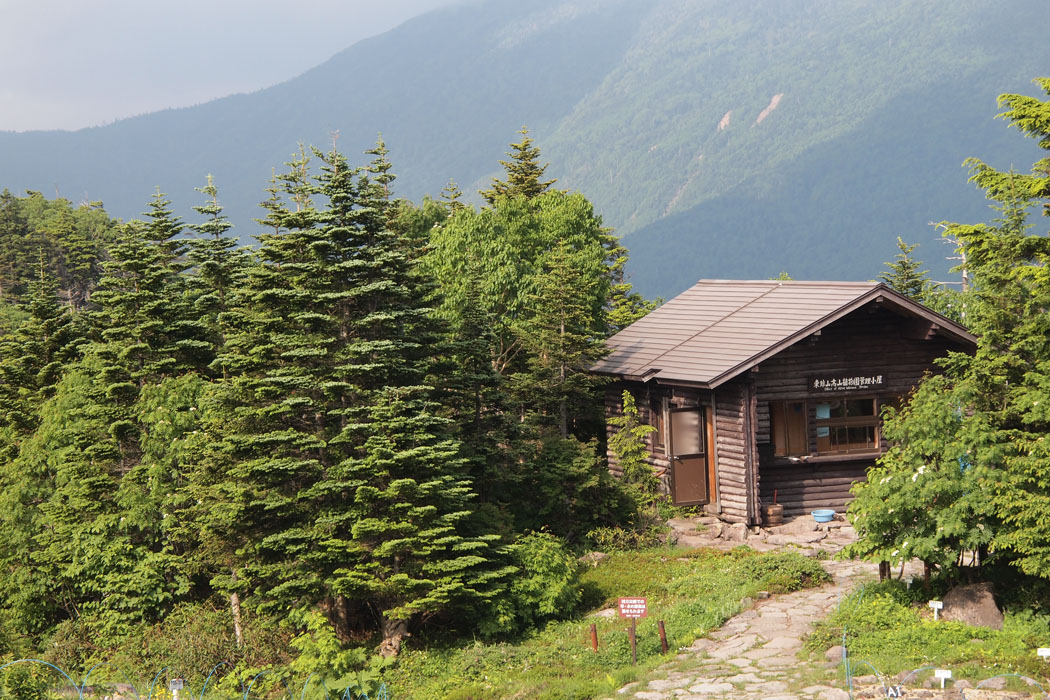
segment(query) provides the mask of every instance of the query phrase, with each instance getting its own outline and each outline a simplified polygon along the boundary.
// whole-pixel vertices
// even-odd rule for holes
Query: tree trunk
[[[407,630],[408,626],[408,620],[395,619],[389,618],[384,615],[381,618],[381,624],[382,640],[379,649],[380,655],[386,658],[390,658],[397,657],[400,651],[402,642],[409,634]]]
[[[238,649],[243,648],[243,633],[241,619],[241,608],[238,592],[231,592],[229,596],[230,602],[231,613],[233,620],[236,644]],[[233,582],[237,582],[237,574],[234,570],[231,577]]]

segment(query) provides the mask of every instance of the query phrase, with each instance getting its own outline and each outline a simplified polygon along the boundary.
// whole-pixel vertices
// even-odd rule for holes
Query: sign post
[[[631,626],[628,630],[629,637],[632,653],[632,663],[637,665],[636,623],[638,618],[647,616],[647,599],[640,597],[622,597],[618,599],[618,605],[619,617],[631,620]]]
[[[941,609],[943,609],[943,601],[930,600],[928,606],[933,609],[934,615],[934,621],[938,620],[938,614]]]

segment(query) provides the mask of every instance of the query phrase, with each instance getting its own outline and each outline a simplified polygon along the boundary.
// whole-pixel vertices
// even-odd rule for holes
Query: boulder
[[[825,665],[826,668],[834,668],[841,664],[843,660],[844,647],[841,645],[835,645],[826,650],[825,655],[826,662]]]
[[[979,583],[954,588],[945,595],[943,599],[944,606],[939,617],[945,620],[962,622],[966,624],[1001,630],[1003,626],[1003,614],[996,605],[993,593],[993,587],[991,583]]]
[[[674,530],[685,533],[694,533],[697,531],[698,521],[691,518],[672,518],[667,521],[667,525]]]
[[[722,538],[728,541],[737,542],[745,542],[749,533],[747,526],[742,523],[733,523],[724,528],[721,534]]]
[[[583,564],[591,564],[592,566],[605,559],[609,556],[607,553],[593,551],[579,557],[578,561]]]

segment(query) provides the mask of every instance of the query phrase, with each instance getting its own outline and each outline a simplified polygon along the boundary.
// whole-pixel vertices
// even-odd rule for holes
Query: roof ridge
[[[752,304],[763,298],[780,286],[779,281],[778,283],[744,304],[735,308],[683,340],[677,344],[661,353],[648,362],[649,367],[653,368],[656,362],[661,358],[682,346],[727,318],[750,306]],[[694,287],[705,281],[701,279]]]

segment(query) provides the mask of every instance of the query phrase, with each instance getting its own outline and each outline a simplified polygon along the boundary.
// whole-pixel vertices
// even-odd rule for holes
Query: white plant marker
[[[1047,659],[1050,655],[1050,648],[1039,648],[1037,651],[1037,655],[1043,659]]]
[[[928,605],[934,612],[934,621],[938,620],[939,610],[943,609],[943,601],[930,600]]]
[[[935,678],[940,679],[941,683],[941,689],[945,689],[945,680],[952,678],[952,671],[948,670],[937,669],[935,672]]]

